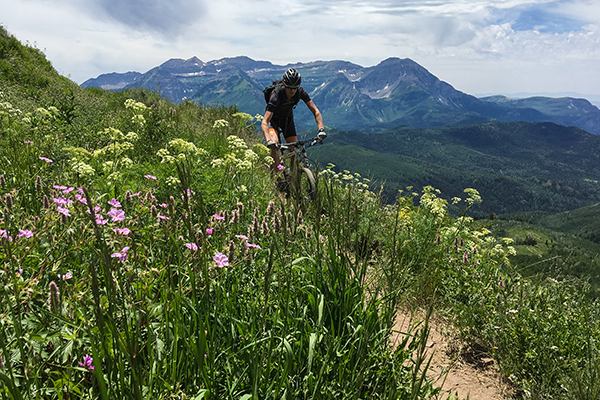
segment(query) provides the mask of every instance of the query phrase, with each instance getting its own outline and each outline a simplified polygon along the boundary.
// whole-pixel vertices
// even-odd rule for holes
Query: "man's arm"
[[[266,141],[272,141],[277,143],[279,142],[277,134],[270,131],[269,128],[269,124],[273,116],[273,112],[269,111],[266,111],[261,123],[261,128]]]
[[[313,114],[316,122],[318,126],[318,129],[324,129],[324,127],[322,117],[320,112],[312,100],[311,100],[306,103],[307,106]]]

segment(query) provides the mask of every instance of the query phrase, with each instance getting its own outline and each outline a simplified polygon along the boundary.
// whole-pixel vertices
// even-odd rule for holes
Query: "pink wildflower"
[[[160,214],[158,214],[157,217],[162,220],[170,220],[171,218],[167,216],[164,216]]]
[[[6,239],[10,242],[14,241],[13,240],[12,236],[8,236],[8,234],[6,230],[2,229],[0,229],[0,238],[2,238]]]
[[[191,242],[192,243],[186,243],[185,246],[189,249],[195,251],[199,250],[198,249],[198,247],[195,243]]]
[[[125,220],[125,212],[122,210],[115,208],[113,208],[107,213],[109,217],[111,217],[112,222],[116,222]]]
[[[248,237],[242,234],[238,234],[240,235],[235,235],[236,238],[245,239],[243,240],[248,240]]]
[[[207,227],[206,232],[208,235],[212,235],[213,231],[213,229],[209,228],[208,229]]]
[[[157,178],[158,177],[148,174],[143,176],[147,179],[149,179],[156,180]]]
[[[29,238],[33,237],[33,233],[31,230],[27,230],[19,229],[19,233],[17,237],[22,237]]]
[[[113,258],[118,258],[120,262],[123,262],[127,260],[128,256],[127,251],[128,253],[129,248],[130,247],[126,246],[120,252],[116,253],[112,253],[111,256]]]
[[[71,216],[70,211],[68,209],[61,206],[58,206],[57,209],[58,212],[63,215],[68,217]]]
[[[214,214],[213,217],[217,220],[223,220],[224,218],[224,216],[218,214]]]
[[[213,259],[217,264],[218,267],[221,268],[225,267],[229,265],[229,260],[227,256],[219,252],[217,252],[213,258]]]
[[[67,272],[67,273],[61,276],[61,274],[59,274],[56,276],[60,279],[64,280],[68,280],[72,278],[72,274],[71,272]]]
[[[85,205],[87,205],[87,199],[81,195],[80,194],[76,194],[74,199],[81,203]]]
[[[132,232],[130,230],[129,228],[116,228],[112,230],[119,235],[123,235],[125,236]]]
[[[39,157],[39,159],[48,163],[53,163],[53,160],[50,159],[45,157]]]
[[[56,198],[53,198],[53,202],[57,203],[58,205],[63,206],[73,203],[73,200],[68,199],[64,197],[60,197]]]
[[[259,245],[251,243],[247,243],[247,245],[246,243],[247,247],[255,248],[260,250],[261,249],[262,249]]]
[[[93,362],[93,358],[90,356],[86,354],[83,360],[83,362],[78,362],[79,366],[86,368],[89,370],[94,370]]]
[[[122,207],[121,206],[121,203],[114,198],[107,202],[107,203],[113,207],[118,208]]]

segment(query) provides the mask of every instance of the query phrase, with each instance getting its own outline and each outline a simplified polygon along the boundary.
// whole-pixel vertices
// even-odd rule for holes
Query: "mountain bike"
[[[279,142],[275,144],[276,149],[280,152],[281,163],[278,168],[282,171],[283,178],[279,177],[277,184],[279,190],[288,196],[295,195],[296,198],[314,201],[317,197],[317,186],[311,167],[309,160],[306,154],[306,149],[315,145],[323,143],[323,139],[327,136],[323,133],[316,137],[311,139],[280,144]]]

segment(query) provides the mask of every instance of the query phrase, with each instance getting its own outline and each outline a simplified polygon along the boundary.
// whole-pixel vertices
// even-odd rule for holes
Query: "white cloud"
[[[180,0],[169,2],[133,0],[66,0],[62,3],[44,0],[0,0],[0,22],[22,41],[37,42],[61,74],[71,73],[77,83],[106,72],[146,71],[170,58],[188,58],[194,55],[205,61],[240,55],[281,64],[321,60],[343,59],[365,66],[374,65],[389,57],[412,58],[443,80],[468,93],[540,91],[592,91],[600,94],[600,79],[595,65],[600,59],[600,35],[597,22],[600,18],[600,5],[590,0],[375,0],[308,0],[301,2],[289,0],[264,0],[203,2]]]

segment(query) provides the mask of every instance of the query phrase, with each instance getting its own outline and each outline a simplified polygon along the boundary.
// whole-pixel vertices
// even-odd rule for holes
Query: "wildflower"
[[[152,205],[150,208],[151,214],[156,217],[158,214],[158,213],[157,209],[155,205]]]
[[[71,279],[72,278],[72,274],[71,272],[67,272],[67,273],[61,276],[61,274],[59,274],[57,275],[58,279],[67,280]]]
[[[53,163],[53,160],[50,159],[45,157],[39,157],[39,159],[48,163]]]
[[[111,216],[112,222],[116,222],[125,220],[125,212],[122,210],[115,208],[113,208],[107,213],[110,218]]]
[[[157,180],[157,177],[149,174],[145,175],[144,174],[144,178],[153,180]]]
[[[76,194],[75,196],[75,200],[85,205],[87,205],[87,199],[81,195],[80,194]]]
[[[218,267],[221,268],[225,267],[229,265],[229,260],[227,256],[219,252],[217,252],[213,258],[213,259],[217,264]]]
[[[261,232],[263,235],[267,235],[269,233],[269,229],[267,221],[264,218],[262,221],[261,228]]]
[[[250,248],[255,248],[260,250],[262,249],[260,245],[255,244],[251,243],[246,243],[246,246]]]
[[[206,231],[207,235],[212,235],[213,233],[213,229],[209,228],[207,228]]]
[[[36,181],[35,185],[36,191],[42,191],[42,185],[41,178],[38,174],[36,177]]]
[[[33,233],[31,230],[27,230],[19,229],[19,233],[17,237],[22,237],[29,238],[33,237]]]
[[[118,208],[120,208],[122,206],[121,203],[114,198],[107,202],[107,203],[113,207]]]
[[[54,281],[51,281],[49,285],[49,289],[50,293],[49,295],[48,302],[49,310],[52,312],[58,312],[60,304],[59,301],[59,292],[58,287]]]
[[[170,220],[171,218],[167,216],[164,216],[160,214],[158,214],[157,217],[162,220]]]
[[[468,264],[469,262],[469,255],[467,251],[465,251],[463,255],[463,262],[464,264]]]
[[[96,224],[99,225],[106,225],[104,224],[108,223],[108,219],[103,219],[102,215],[98,214],[96,216]]]
[[[244,240],[248,240],[248,237],[244,235],[240,234],[239,235],[235,235],[236,238],[239,238]]]
[[[8,208],[11,208],[13,204],[12,196],[9,194],[7,194],[5,200],[6,204]]]
[[[193,251],[197,251],[198,250],[198,246],[195,243],[191,242],[190,243],[186,243],[185,246],[189,249]]]
[[[44,194],[43,198],[42,199],[42,207],[46,209],[49,208],[50,205],[48,196]]]
[[[273,228],[274,231],[276,232],[280,232],[281,228],[281,224],[280,220],[279,213],[276,213],[274,217]]]
[[[162,203],[158,205],[162,208],[168,208],[168,204],[164,203]]]
[[[23,273],[23,269],[21,268],[16,272],[16,276],[19,277],[21,277]]]
[[[111,256],[113,258],[118,258],[120,262],[123,262],[127,260],[128,256],[127,252],[129,251],[129,247],[127,246],[117,253],[112,253]]]
[[[58,206],[57,209],[58,212],[64,216],[67,217],[71,216],[70,211],[68,209],[61,206]]]
[[[281,171],[281,170],[285,169],[285,166],[281,164],[280,163],[277,167],[277,169]]]
[[[214,214],[213,216],[216,220],[220,220],[219,221],[224,219],[224,217],[223,216],[218,214]]]
[[[237,205],[237,209],[240,215],[242,215],[244,211],[244,206],[242,202],[238,202]]]
[[[83,360],[83,362],[78,362],[79,366],[86,368],[89,370],[94,370],[93,362],[93,358],[90,356],[86,354]]]
[[[113,229],[114,232],[120,235],[122,235],[126,236],[130,233],[131,233],[130,229],[125,227],[126,228],[117,228]]]
[[[509,313],[513,314],[517,314],[518,312],[518,310],[512,309],[506,312],[507,316]]]

